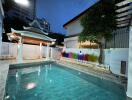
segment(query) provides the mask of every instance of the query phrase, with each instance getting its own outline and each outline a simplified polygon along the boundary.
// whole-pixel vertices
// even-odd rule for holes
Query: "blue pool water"
[[[61,66],[54,63],[49,63],[51,64],[46,64],[36,65],[35,67],[31,67],[19,69],[13,69],[9,71],[9,73],[6,86],[6,92],[5,96],[7,99],[8,100],[126,100],[125,92],[122,86],[116,84],[109,81],[103,80],[99,78],[89,75],[82,73],[78,71],[73,70],[66,67]]]

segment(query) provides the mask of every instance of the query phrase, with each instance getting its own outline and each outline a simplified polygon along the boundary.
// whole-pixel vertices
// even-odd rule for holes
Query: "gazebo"
[[[51,38],[46,35],[49,34],[44,32],[38,28],[30,27],[24,27],[24,30],[17,30],[11,29],[11,33],[9,33],[7,34],[10,41],[16,41],[18,44],[18,53],[17,60],[18,62],[22,62],[23,60],[23,53],[22,48],[23,50],[23,44],[30,44],[39,45],[40,47],[40,60],[42,57],[41,53],[42,51],[42,45],[48,46],[47,47],[47,52],[46,59],[49,59],[49,52],[50,54],[49,50],[49,46],[54,44],[56,40]]]

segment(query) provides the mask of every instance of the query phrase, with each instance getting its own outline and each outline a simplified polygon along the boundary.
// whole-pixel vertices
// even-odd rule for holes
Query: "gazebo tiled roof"
[[[31,27],[23,27],[25,31],[29,31],[41,34],[48,35],[48,33],[44,32],[44,31],[37,28]]]
[[[56,40],[49,37],[44,34],[39,34],[34,32],[23,30],[24,31],[20,31],[12,29],[11,28],[12,33],[14,33],[23,37],[27,37],[31,38],[38,39],[45,41],[51,42],[55,42]]]
[[[45,32],[44,32],[42,28],[42,26],[41,28],[38,22],[34,20],[33,22],[29,24],[31,26],[27,27],[22,27],[25,29],[23,30],[16,30],[12,28],[11,31],[11,33],[8,33],[8,36],[10,40],[19,40],[21,36],[22,40],[23,38],[23,43],[34,44],[40,44],[41,43],[45,45],[48,43],[55,42],[56,40],[57,39],[53,39],[47,36],[49,34]]]

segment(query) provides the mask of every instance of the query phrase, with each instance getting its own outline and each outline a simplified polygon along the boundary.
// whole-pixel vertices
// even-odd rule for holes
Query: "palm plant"
[[[100,49],[100,55],[98,60],[100,64],[103,64],[103,60],[104,58],[103,54],[104,54],[103,50],[105,45],[105,41],[108,40],[110,40],[112,37],[112,31],[116,29],[115,11],[115,9],[114,2],[110,2],[113,0],[102,0],[100,1],[89,9],[83,17],[82,15],[81,22],[82,27],[83,25],[83,30],[80,35],[79,38],[79,42],[83,42],[88,41],[92,42],[97,43]]]

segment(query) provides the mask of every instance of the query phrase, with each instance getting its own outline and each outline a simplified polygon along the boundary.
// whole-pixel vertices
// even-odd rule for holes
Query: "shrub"
[[[73,59],[78,59],[78,55],[75,53],[73,53]]]
[[[98,56],[91,54],[93,55],[89,55],[89,61],[96,62],[98,60]]]

